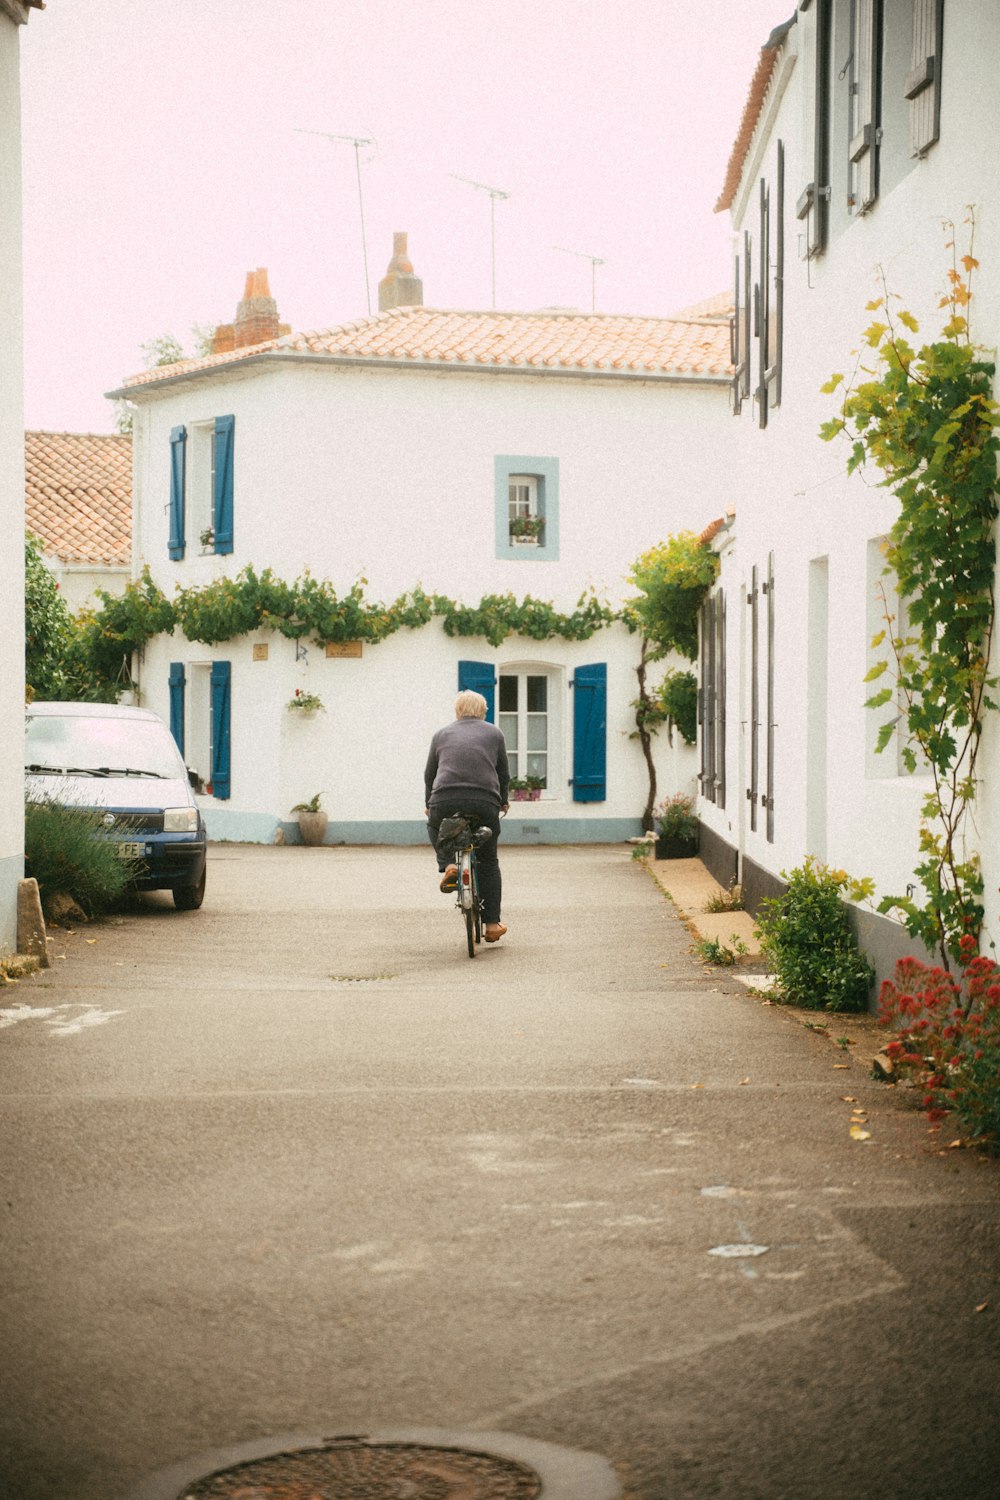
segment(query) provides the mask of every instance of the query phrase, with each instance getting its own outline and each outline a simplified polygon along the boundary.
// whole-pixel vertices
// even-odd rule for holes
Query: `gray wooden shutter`
[[[715,722],[716,734],[715,771],[716,805],[725,809],[726,799],[726,604],[724,592],[720,590],[716,597],[716,705]]]
[[[707,601],[703,601],[699,613],[699,675],[698,708],[699,750],[700,761],[698,778],[702,793],[708,800],[711,796],[708,773],[708,729],[707,705],[708,699],[708,612]]]
[[[753,566],[751,577],[751,588],[747,603],[751,610],[750,651],[751,702],[750,707],[750,783],[746,794],[750,804],[750,825],[752,831],[756,831],[759,779],[759,689],[758,600],[759,596],[757,567]]]
[[[863,214],[876,199],[878,190],[878,162],[882,7],[881,0],[851,0],[851,44],[849,101],[848,206],[853,214]]]
[[[943,0],[913,0],[913,25],[911,67],[905,83],[905,96],[910,102],[911,147],[913,156],[922,156],[939,137],[940,113],[940,85],[943,32]]]
[[[752,293],[751,254],[752,246],[751,237],[748,231],[744,231],[743,275],[744,296],[743,317],[743,334],[741,344],[743,355],[741,378],[741,395],[744,400],[750,396],[750,361]]]
[[[774,785],[775,755],[774,688],[775,684],[774,663],[775,622],[774,605],[774,561],[772,552],[768,558],[768,573],[766,586],[767,606],[767,713],[766,736],[766,795],[763,801],[767,811],[766,834],[768,842],[774,842]]]
[[[832,17],[832,0],[817,0],[815,11],[815,61],[814,76],[815,104],[812,179],[801,192],[796,205],[797,218],[805,222],[805,256],[811,257],[822,252],[826,247],[828,231],[830,183],[831,45]]]
[[[781,391],[783,334],[784,239],[784,143],[779,139],[777,146],[775,192],[776,204],[774,223],[775,235],[774,304],[770,325],[768,348],[768,365],[766,373],[770,404],[773,408],[781,405]]]
[[[741,261],[738,254],[735,258],[734,293],[734,310],[730,322],[730,354],[733,371],[731,386],[733,415],[739,415],[742,404],[742,364],[741,335],[742,331],[741,314]]]
[[[768,188],[763,178],[760,182],[760,256],[759,279],[757,287],[757,305],[758,377],[757,394],[759,427],[763,428],[767,426],[768,404],[767,367],[768,363],[768,329],[770,306],[770,201]]]

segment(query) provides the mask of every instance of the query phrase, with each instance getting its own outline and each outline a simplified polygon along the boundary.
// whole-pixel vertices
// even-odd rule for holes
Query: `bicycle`
[[[438,833],[438,848],[454,848],[453,862],[456,866],[456,905],[463,916],[466,930],[468,957],[475,958],[477,945],[482,942],[483,916],[483,905],[479,890],[476,851],[492,837],[492,831],[487,825],[475,826],[474,816],[457,812],[442,820]]]

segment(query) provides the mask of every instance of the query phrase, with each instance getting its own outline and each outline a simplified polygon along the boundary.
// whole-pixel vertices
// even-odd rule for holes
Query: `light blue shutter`
[[[214,549],[217,554],[228,554],[233,552],[234,518],[233,456],[234,446],[234,415],[216,417],[214,424],[214,494],[213,499]]]
[[[230,755],[231,685],[231,664],[227,661],[215,661],[211,668],[211,775],[213,795],[219,800],[228,800],[230,793],[231,759]]]
[[[185,729],[185,690],[186,680],[183,662],[170,663],[169,679],[170,729],[182,757],[184,756]]]
[[[171,559],[183,559],[185,548],[185,471],[186,429],[182,425],[172,429],[170,435],[170,484],[168,554]]]
[[[575,692],[573,750],[573,800],[577,802],[598,802],[606,799],[606,729],[607,707],[607,668],[605,663],[577,667],[572,684]]]
[[[470,661],[458,661],[458,691],[472,690],[482,694],[487,703],[486,722],[495,723],[495,694],[496,676],[493,664]]]

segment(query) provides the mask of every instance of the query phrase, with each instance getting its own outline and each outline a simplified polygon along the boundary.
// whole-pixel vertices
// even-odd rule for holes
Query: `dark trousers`
[[[484,923],[490,925],[500,923],[502,885],[497,846],[500,830],[499,810],[492,803],[464,797],[457,801],[431,802],[427,825],[430,841],[437,851],[437,832],[442,819],[454,813],[472,814],[475,826],[484,825],[490,827],[493,837],[476,851],[480,895],[484,908]],[[453,850],[438,851],[438,867],[441,871],[453,859]]]

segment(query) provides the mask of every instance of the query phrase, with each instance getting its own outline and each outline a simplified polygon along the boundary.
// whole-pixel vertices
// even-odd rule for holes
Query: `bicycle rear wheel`
[[[478,915],[473,909],[466,909],[464,913],[466,928],[468,955],[471,959],[476,957],[476,927]]]

